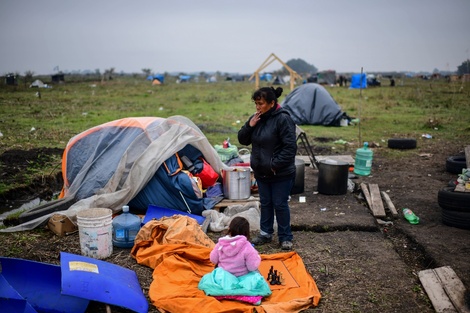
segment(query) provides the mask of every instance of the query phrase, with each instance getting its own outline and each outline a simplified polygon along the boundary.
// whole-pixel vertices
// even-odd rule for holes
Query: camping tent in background
[[[153,81],[151,82],[154,84],[156,80],[161,84],[165,83],[164,82],[164,75],[160,74],[155,74],[153,75],[149,75],[147,78],[147,80]]]
[[[30,88],[48,88],[50,87],[46,84],[45,84],[40,80],[36,80],[30,84]]]
[[[292,118],[297,125],[313,125],[336,126],[340,126],[341,119],[345,116],[340,107],[323,86],[315,83],[306,83],[296,88],[282,101],[281,106],[289,112]]]
[[[191,78],[191,76],[189,75],[180,75],[177,81],[178,83],[182,83],[189,82]]]
[[[327,70],[327,71],[318,72],[317,75],[317,82],[318,84],[331,85],[335,85],[336,83],[336,71],[331,70]]]
[[[273,81],[272,84],[275,85],[284,85],[285,83],[284,79],[280,76],[276,76]]]
[[[353,74],[351,78],[351,83],[349,88],[352,89],[368,88],[367,87],[367,75],[364,73],[360,74]]]
[[[164,193],[154,204],[184,211],[190,206],[193,214],[202,208],[201,200],[194,193],[192,182],[175,168],[179,165],[174,155],[179,152],[192,158],[201,154],[217,173],[221,174],[221,169],[226,168],[215,150],[199,128],[190,120],[182,116],[175,116],[167,118],[151,117],[126,118],[106,123],[87,130],[70,139],[64,151],[62,163],[62,171],[64,179],[64,186],[60,197],[65,198],[73,198],[77,200],[69,209],[54,213],[68,215],[73,221],[80,210],[91,208],[111,208],[115,214],[124,205],[135,199],[135,203],[146,206],[151,203],[145,203],[146,187],[157,197]],[[30,230],[52,217],[53,212],[39,218],[8,229],[8,231]],[[164,168],[168,184],[156,187],[152,182],[163,176],[158,170]],[[167,166],[160,167],[165,162]],[[187,183],[191,182],[191,188]]]
[[[268,82],[272,80],[272,74],[270,73],[265,73],[261,75],[260,78],[261,81],[268,81]]]

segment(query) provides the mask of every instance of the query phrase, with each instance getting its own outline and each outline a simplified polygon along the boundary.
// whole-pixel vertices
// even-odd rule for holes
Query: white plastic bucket
[[[99,259],[103,259],[108,257],[113,253],[112,236],[112,210],[105,208],[91,208],[79,212],[77,215],[77,223],[79,231],[80,244],[82,255]]]

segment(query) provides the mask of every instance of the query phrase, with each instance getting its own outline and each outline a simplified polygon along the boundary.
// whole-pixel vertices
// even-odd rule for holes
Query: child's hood
[[[248,239],[244,236],[238,236],[240,235],[233,237],[226,236],[219,239],[219,251],[224,253],[225,255],[230,256],[234,256],[238,254],[246,245]]]

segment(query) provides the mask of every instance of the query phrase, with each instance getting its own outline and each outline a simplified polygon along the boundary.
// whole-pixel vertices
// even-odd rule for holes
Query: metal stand
[[[307,152],[308,155],[312,165],[317,169],[318,169],[318,163],[313,152],[313,150],[304,131],[298,126],[296,124],[296,129],[297,141],[300,139],[303,146]]]

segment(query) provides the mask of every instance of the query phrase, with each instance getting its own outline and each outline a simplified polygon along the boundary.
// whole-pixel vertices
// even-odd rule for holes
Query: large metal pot
[[[319,162],[318,190],[319,193],[329,195],[341,195],[347,193],[349,167],[349,163],[333,160],[327,159]]]
[[[249,198],[251,195],[251,171],[250,167],[244,166],[235,166],[227,169],[222,169],[223,190],[225,198],[233,200],[240,200]]]

